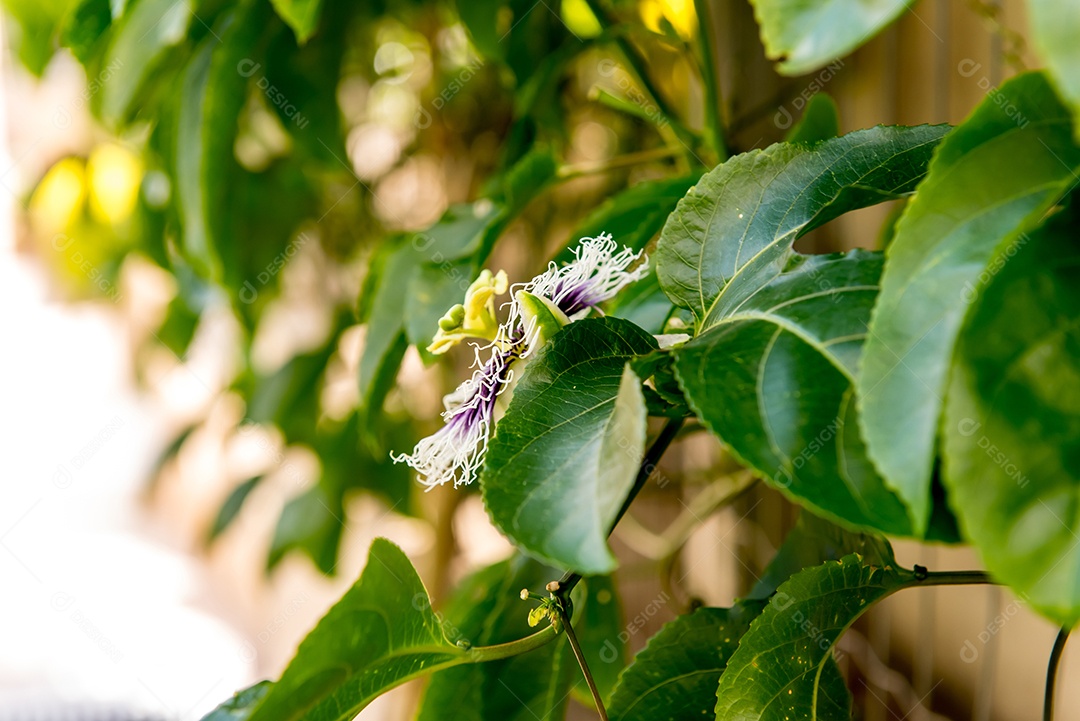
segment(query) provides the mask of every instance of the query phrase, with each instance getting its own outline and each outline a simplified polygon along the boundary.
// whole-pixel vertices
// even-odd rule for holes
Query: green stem
[[[606,172],[613,170],[672,157],[683,152],[681,148],[663,147],[618,156],[605,160],[561,166],[557,172],[557,177],[561,180],[566,180],[582,176]]]
[[[543,646],[557,638],[558,632],[553,626],[549,626],[540,631],[524,638],[501,644],[489,646],[482,646],[470,648],[466,653],[467,662],[474,663],[493,661],[511,657],[534,650]]]
[[[646,453],[641,464],[634,484],[608,530],[608,536],[624,515],[655,469],[661,458],[677,435],[684,422],[683,418],[669,419],[655,440]],[[581,575],[576,572],[568,571],[558,582],[559,586],[555,593],[564,603],[568,602],[570,593],[581,579]]]
[[[596,709],[602,721],[608,721],[606,709],[587,662],[565,609],[559,604],[558,611],[564,628],[576,659],[582,671],[583,675],[592,695]]]
[[[1053,721],[1054,711],[1054,700],[1056,680],[1063,652],[1071,630],[1062,626],[1058,633],[1049,659],[1044,696],[1044,706],[1043,717],[1044,721]]]
[[[717,78],[717,70],[711,40],[713,27],[709,7],[709,0],[694,0],[695,8],[698,20],[698,37],[701,56],[702,76],[705,88],[705,124],[706,136],[711,148],[721,162],[727,159],[728,155],[721,117],[721,101]]]
[[[981,571],[953,571],[929,572],[924,567],[916,565],[913,570],[914,578],[906,587],[924,586],[968,585],[981,584],[993,584],[997,583],[986,573]]]
[[[685,146],[686,150],[698,164],[702,164],[694,152],[697,139],[693,133],[680,122],[646,71],[647,61],[634,45],[624,35],[616,34],[613,40],[624,56],[637,80],[681,143]],[[599,0],[584,0],[603,28],[610,29],[619,23]]]

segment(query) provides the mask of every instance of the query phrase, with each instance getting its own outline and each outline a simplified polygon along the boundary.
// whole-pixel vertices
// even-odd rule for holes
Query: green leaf
[[[290,721],[301,718],[334,721],[351,719],[381,693],[408,680],[466,660],[465,651],[446,640],[439,620],[431,609],[428,595],[410,562],[398,547],[381,537],[373,542],[366,567],[355,585],[338,601],[301,643],[292,661],[252,714],[251,721]]]
[[[560,17],[554,12],[535,13],[536,5],[532,0],[511,0],[493,3],[489,0],[471,1],[458,1],[459,10],[470,29],[482,27],[480,34],[484,39],[485,51],[495,50],[491,57],[501,59],[512,72],[518,86],[522,86],[536,73],[545,69],[545,60],[555,53],[563,41],[581,47],[581,39],[572,36]],[[495,41],[495,47],[490,46],[492,37]],[[483,18],[477,18],[477,14],[484,14]]]
[[[109,0],[81,0],[64,22],[61,32],[61,43],[71,49],[73,55],[85,66],[93,56],[99,41],[109,28],[112,22],[112,14]]]
[[[190,344],[194,337],[201,317],[200,310],[193,309],[184,295],[178,293],[166,308],[165,317],[162,324],[154,334],[155,338],[164,345],[179,358],[185,357]]]
[[[1076,180],[1080,151],[1073,143],[1070,117],[1043,75],[1027,73],[1004,84],[940,145],[927,177],[901,219],[888,250],[881,291],[873,313],[858,386],[864,436],[875,465],[908,506],[916,534],[922,534],[930,509],[930,482],[945,384],[954,343],[979,278],[1021,232],[1031,228]]]
[[[558,166],[557,160],[550,150],[543,147],[535,147],[514,163],[499,181],[499,189],[494,195],[506,205],[511,215],[516,215],[523,211],[529,202],[543,191],[556,177]]]
[[[688,192],[664,227],[655,257],[660,283],[674,304],[691,310],[702,330],[737,307],[783,269],[799,236],[846,212],[910,193],[924,174],[932,149],[949,128],[942,126],[921,126],[909,128],[880,127],[859,131],[809,147],[782,143],[737,156],[710,171]]]
[[[853,393],[860,351],[881,271],[881,254],[855,251],[846,255],[792,257],[793,266],[747,298],[726,317],[714,312],[708,318],[709,330],[674,350],[676,375],[688,401],[700,418],[736,455],[787,496],[831,520],[851,526],[906,535],[911,531],[905,508],[894,492],[887,488],[868,460],[859,433]]]
[[[362,414],[361,433],[371,434],[378,423],[386,394],[392,388],[407,347],[402,309],[405,305],[410,280],[416,272],[414,251],[408,242],[383,242],[371,261],[359,303],[359,313],[366,326],[359,368],[359,401]]]
[[[607,315],[627,320],[654,334],[662,334],[674,308],[661,287],[654,267],[647,275],[626,288],[607,304],[604,310]]]
[[[1075,39],[1080,36],[1080,14],[1076,5],[1068,0],[1029,0],[1026,4],[1029,16],[1031,41],[1044,63],[1061,97],[1072,109],[1074,120],[1074,138],[1080,144],[1080,48]]]
[[[405,302],[404,321],[408,343],[414,345],[427,363],[433,362],[437,358],[426,351],[436,333],[439,320],[451,307],[462,302],[469,286],[481,270],[482,260],[466,259],[444,261],[437,265],[421,260],[415,268],[408,287]]]
[[[255,476],[244,481],[233,489],[222,504],[214,521],[207,534],[206,543],[212,542],[231,525],[242,508],[247,498],[262,480],[263,476]]]
[[[804,568],[820,565],[828,561],[837,561],[843,557],[855,553],[859,554],[864,563],[882,567],[895,565],[892,549],[888,542],[880,536],[850,532],[803,509],[795,525],[788,534],[779,550],[755,585],[748,597],[764,599],[772,595],[778,587]]]
[[[204,124],[203,108],[207,92],[212,54],[217,40],[208,37],[193,57],[184,75],[180,92],[183,99],[178,118],[176,159],[177,199],[183,226],[183,248],[185,258],[202,277],[216,281],[221,275],[221,265],[217,250],[211,240],[203,181],[205,174],[203,146],[208,141],[209,129]]]
[[[204,39],[184,73],[181,91],[182,101],[178,119],[176,159],[177,198],[183,226],[183,249],[185,256],[201,276],[218,281],[223,275],[221,256],[233,242],[230,225],[230,172],[235,166],[233,147],[238,128],[237,121],[244,102],[248,78],[237,69],[241,61],[251,57],[268,15],[263,2],[248,0],[218,23],[218,33]]]
[[[102,84],[100,114],[105,123],[114,128],[121,127],[127,123],[135,108],[135,101],[143,87],[151,82],[156,70],[165,62],[171,50],[185,38],[192,16],[191,0],[141,0],[128,9],[118,21],[102,62],[102,66],[113,69],[109,82]]]
[[[644,451],[645,410],[640,381],[626,365],[631,358],[656,348],[653,337],[624,320],[608,318],[578,320],[562,330],[524,367],[505,416],[499,422],[491,440],[481,478],[485,504],[495,524],[524,551],[541,560],[586,574],[610,573],[617,564],[606,543],[610,527],[635,480]]]
[[[456,0],[458,14],[468,31],[473,44],[482,55],[494,59],[504,58],[505,48],[501,43],[504,33],[499,27],[500,23],[500,10],[504,3],[499,0]]]
[[[1052,219],[1047,226],[1011,246],[998,273],[979,294],[978,303],[963,330],[956,349],[943,428],[944,479],[965,536],[977,545],[988,570],[1055,623],[1072,628],[1080,618],[1080,521],[1076,512],[1080,504],[1080,333],[1080,252],[1075,243],[1080,226],[1074,207]]]
[[[199,426],[198,422],[185,427],[177,434],[173,438],[167,447],[163,449],[154,461],[150,471],[146,474],[152,489],[156,485],[164,469],[175,459],[186,442]]]
[[[340,494],[329,493],[321,485],[317,485],[288,501],[278,519],[267,556],[266,571],[272,571],[291,550],[302,550],[316,565],[321,572],[327,575],[333,575],[337,565],[339,547],[344,527],[344,511]]]
[[[786,133],[784,140],[788,142],[814,143],[833,138],[839,136],[839,111],[837,106],[830,96],[819,92],[811,97],[799,122]]]
[[[778,71],[784,75],[795,76],[809,73],[848,54],[868,41],[901,14],[912,0],[820,0],[816,2],[805,2],[801,0],[751,0],[761,31],[761,38],[770,59],[779,60]]]
[[[202,718],[202,721],[246,721],[255,707],[266,695],[272,687],[272,683],[268,681],[261,681],[238,692]]]
[[[357,411],[342,423],[323,418],[317,430],[312,447],[322,463],[324,472],[319,482],[332,493],[343,498],[353,490],[367,490],[383,499],[389,511],[406,514],[414,510],[412,499],[413,480],[407,466],[394,463],[385,448],[407,444],[413,437],[413,426],[406,420],[393,419],[382,423],[379,429],[380,437],[386,444],[372,446],[364,443],[360,427],[363,417]]]
[[[795,718],[810,718],[833,721],[849,721],[851,699],[833,659],[832,648],[842,633],[871,605],[904,586],[908,578],[892,568],[867,565],[855,554],[836,561],[803,570],[781,585],[764,610],[743,637],[721,676],[717,692],[716,717],[719,721],[782,721]]]
[[[250,387],[246,388],[248,403],[247,416],[250,421],[275,424],[282,430],[290,442],[311,443],[318,433],[317,423],[320,412],[320,391],[329,361],[337,349],[340,335],[346,322],[344,318],[337,318],[332,332],[322,346],[310,352],[295,356],[274,372],[266,376],[254,376]]]
[[[65,17],[74,4],[73,0],[36,0],[32,2],[21,0],[3,0],[0,4],[8,18],[13,22],[13,32],[5,33],[7,39],[15,49],[24,67],[37,77],[41,77],[57,49],[56,40]]]
[[[681,616],[668,623],[653,637],[620,677],[608,707],[609,716],[614,721],[652,721],[656,719],[688,719],[709,718],[716,706],[716,690],[721,674],[743,635],[764,606],[762,602],[750,601],[738,604],[732,608],[700,608],[688,615]]]
[[[302,44],[311,37],[318,25],[323,0],[270,0],[278,15],[295,31],[298,42]]]
[[[355,19],[368,13],[372,9],[365,3],[331,3],[324,8],[318,31],[312,42],[298,40],[296,32],[282,24],[270,37],[262,66],[249,67],[257,92],[263,96],[295,143],[293,153],[305,158],[313,158],[335,169],[348,168],[342,112],[337,100],[337,90],[341,77],[343,60],[351,45],[349,32],[356,26]]]
[[[472,257],[494,241],[490,236],[494,228],[501,228],[507,211],[503,204],[484,199],[473,203],[454,204],[446,211],[437,223],[413,239],[413,244],[419,252],[426,254],[425,261],[437,265],[449,260],[459,260]]]
[[[461,666],[440,671],[433,676],[425,692],[416,721],[443,721],[451,708],[457,721],[532,721],[564,717],[571,677],[580,675],[563,638],[533,652],[487,663]],[[518,594],[522,588],[538,589],[559,575],[558,571],[517,554],[509,560],[483,569],[465,580],[448,602],[443,613],[444,633],[452,638],[461,637],[475,645],[489,645],[509,642],[526,636],[533,631],[526,622],[532,604],[522,602]]]
[[[239,166],[232,154],[222,158],[205,158],[204,165],[208,172],[216,169],[218,177],[205,179],[204,195],[209,227],[214,232],[214,243],[223,265],[223,284],[232,291],[234,309],[252,332],[264,309],[278,294],[280,272],[307,243],[317,244],[330,233],[316,235],[299,229],[305,219],[317,218],[317,189],[306,174],[300,159],[291,156],[271,163],[264,171],[252,172]],[[251,238],[257,238],[259,242],[247,242]]]

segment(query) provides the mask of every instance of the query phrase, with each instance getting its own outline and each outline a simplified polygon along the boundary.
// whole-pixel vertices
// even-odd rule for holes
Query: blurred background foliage
[[[645,248],[688,186],[730,151],[704,111],[712,72],[689,0],[511,2],[347,2],[343,0],[54,0],[35,4],[8,0],[18,58],[37,76],[64,47],[86,68],[87,86],[79,101],[102,126],[89,153],[58,158],[26,200],[31,241],[73,298],[121,302],[125,271],[155,268],[167,278],[173,294],[135,352],[136,370],[146,382],[167,352],[183,365],[201,336],[225,340],[232,365],[208,390],[241,401],[245,410],[231,435],[254,433],[279,462],[233,481],[205,535],[209,543],[226,530],[266,475],[282,472],[284,452],[306,446],[319,461],[315,484],[300,483],[281,514],[265,561],[269,570],[291,551],[306,553],[325,574],[334,572],[350,494],[372,494],[397,513],[419,514],[425,502],[405,467],[391,463],[389,450],[404,450],[436,426],[441,392],[472,360],[462,353],[443,369],[424,350],[440,317],[487,263],[507,268],[515,279],[530,276],[577,238],[606,230],[628,245]],[[612,309],[658,332],[672,308],[652,277]],[[179,428],[152,475],[167,469],[211,412],[204,407]],[[60,128],[84,108],[60,107],[53,121]]]

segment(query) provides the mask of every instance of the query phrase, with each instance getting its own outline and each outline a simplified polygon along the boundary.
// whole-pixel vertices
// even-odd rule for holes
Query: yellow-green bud
[[[460,327],[465,317],[465,309],[463,305],[457,304],[450,309],[439,321],[439,327],[444,331],[448,332]]]

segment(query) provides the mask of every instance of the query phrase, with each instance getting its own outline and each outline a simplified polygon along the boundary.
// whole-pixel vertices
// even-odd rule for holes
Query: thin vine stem
[[[466,657],[469,663],[478,663],[504,659],[519,655],[539,648],[556,639],[559,632],[552,626],[548,626],[540,631],[523,638],[508,642],[489,646],[480,646],[469,648],[466,652]]]
[[[1043,721],[1053,721],[1054,713],[1054,701],[1056,681],[1065,646],[1070,634],[1070,628],[1062,627],[1059,631],[1055,640],[1048,663],[1044,700]]]
[[[561,604],[557,608],[570,645],[592,695],[596,709],[602,721],[609,721],[605,706],[579,642],[565,609]]]
[[[621,155],[604,160],[564,165],[557,170],[557,177],[563,181],[583,176],[601,173],[654,161],[667,159],[683,153],[683,148],[667,147],[661,147],[653,149]]]
[[[945,571],[935,572],[927,571],[924,567],[916,565],[913,569],[914,579],[910,586],[933,586],[997,584],[987,573],[981,571]]]

